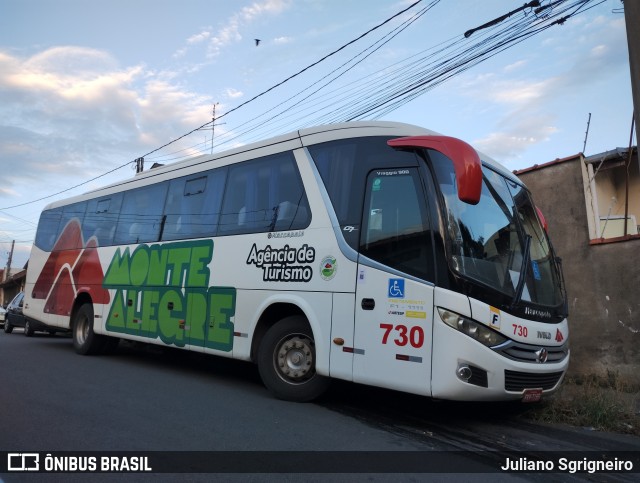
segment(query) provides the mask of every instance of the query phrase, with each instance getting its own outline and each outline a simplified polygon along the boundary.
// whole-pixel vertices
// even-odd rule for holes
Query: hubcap
[[[313,356],[312,343],[310,339],[303,335],[296,335],[282,341],[275,355],[275,363],[277,371],[281,378],[288,382],[299,383],[308,379],[314,374],[313,367]]]
[[[88,325],[86,317],[78,318],[78,321],[75,330],[76,339],[79,345],[83,345],[85,342],[88,335]]]

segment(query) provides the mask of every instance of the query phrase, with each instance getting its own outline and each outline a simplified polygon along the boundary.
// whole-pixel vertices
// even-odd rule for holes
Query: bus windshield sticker
[[[392,170],[380,171],[376,171],[376,176],[388,176],[409,175],[410,173],[411,172],[407,169],[394,169]],[[377,184],[379,188],[379,179],[375,179],[377,180],[374,180],[374,189],[376,185]]]
[[[539,281],[542,279],[538,263],[534,260],[531,260],[531,265],[533,274],[535,279]]]

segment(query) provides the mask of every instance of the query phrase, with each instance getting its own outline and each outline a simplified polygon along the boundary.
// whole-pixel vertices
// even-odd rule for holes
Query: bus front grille
[[[502,345],[492,349],[507,358],[521,362],[541,363],[538,354],[541,348],[540,346],[520,343],[514,341],[510,341]],[[569,352],[568,345],[567,344],[557,347],[545,347],[547,353],[545,363],[557,363],[562,361],[568,356]]]
[[[563,375],[563,371],[557,372],[540,374],[536,373],[519,372],[515,371],[505,370],[505,390],[510,391],[521,391],[527,389],[541,388],[544,390],[552,389],[559,381]]]

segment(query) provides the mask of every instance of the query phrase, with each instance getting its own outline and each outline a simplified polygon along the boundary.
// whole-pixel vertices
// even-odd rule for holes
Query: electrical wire
[[[148,156],[210,125],[219,119],[239,109],[281,86],[331,57],[375,31],[387,24],[397,17],[410,10],[415,6],[422,2],[422,0],[418,0],[407,7],[368,30],[362,34],[297,72],[278,83],[261,92],[250,99],[233,108],[215,119],[209,121],[169,142],[149,152],[142,156],[143,158]],[[19,204],[1,208],[0,211],[20,207],[60,195],[112,173],[135,162],[135,160],[126,163],[91,179],[47,196]]]
[[[561,25],[573,16],[595,7],[607,0],[561,0],[551,1],[524,15],[514,15],[494,24],[490,21],[468,38],[460,36],[389,66],[384,67],[357,79],[346,79],[345,75],[360,65],[440,1],[434,0],[426,7],[325,75],[274,106],[268,106],[262,113],[219,135],[211,144],[212,148],[222,147],[234,141],[264,138],[266,134],[282,133],[293,125],[297,128],[369,118],[378,119],[429,91],[453,77],[555,25]],[[145,154],[144,159],[201,130],[247,105],[263,99],[265,95],[306,72],[407,12],[418,4],[419,0],[396,14],[311,64],[219,116]],[[170,153],[151,157],[166,162],[183,159],[197,152],[205,154],[207,146],[206,141]],[[130,161],[107,172],[59,192],[27,202],[5,207],[0,210],[16,208],[57,196],[101,178],[135,162]],[[184,156],[173,156],[180,153],[188,153]]]

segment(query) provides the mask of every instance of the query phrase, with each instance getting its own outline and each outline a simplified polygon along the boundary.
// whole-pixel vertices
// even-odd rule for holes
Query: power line
[[[285,126],[291,131],[290,125],[295,123],[297,129],[314,124],[320,124],[367,118],[376,119],[396,109],[453,77],[486,60],[555,25],[560,25],[573,15],[594,7],[600,3],[585,8],[595,0],[582,0],[570,3],[566,0],[560,0],[541,7],[541,15],[525,12],[523,17],[514,18],[502,25],[498,22],[491,22],[491,27],[486,27],[479,37],[475,34],[472,41],[462,37],[451,40],[418,60],[412,59],[398,63],[396,71],[390,71],[389,65],[352,83],[336,87],[333,92],[296,102],[295,106],[286,107],[279,113],[270,117],[267,122],[257,119],[272,113],[273,107],[268,108],[266,112],[239,126],[245,128],[239,132],[219,136],[219,146],[250,133],[252,137],[263,137],[264,132],[282,132],[281,128],[271,122],[277,117],[281,120],[294,119]],[[316,103],[317,109],[309,115],[310,102]],[[570,4],[565,8],[561,8],[564,4]]]
[[[358,41],[391,21],[411,9],[423,0],[417,0],[408,7],[404,9],[350,41],[328,54],[285,79],[221,115],[215,120],[217,120],[243,107],[295,78]],[[2,208],[0,210],[4,210],[23,206],[57,196],[89,183],[131,164],[136,160],[126,163],[96,177],[56,193],[27,202]],[[210,125],[214,121],[208,121],[200,126],[161,146],[143,155],[143,158],[148,156]]]
[[[290,97],[240,125],[241,131],[230,130],[217,136],[216,148],[244,136],[263,137],[265,132],[278,132],[294,123],[298,129],[313,124],[338,122],[367,118],[379,118],[476,65],[555,25],[561,25],[572,16],[597,6],[606,0],[556,0],[535,9],[534,14],[528,13],[522,18],[513,16],[514,11],[471,30],[473,35],[457,37],[394,64],[362,77],[337,86],[330,92],[325,88],[334,84],[415,21],[440,0],[435,0],[403,23],[327,74]],[[416,6],[420,0],[327,55],[216,118],[217,120],[245,106],[295,78]],[[132,163],[128,162],[113,170],[61,191],[35,200],[0,209],[8,209],[23,206],[56,196],[96,180]],[[211,125],[212,121],[208,122],[143,155],[147,157],[188,136]],[[206,142],[170,153],[174,154],[195,150],[197,146],[205,146]],[[532,7],[537,2],[530,2],[516,11]]]

